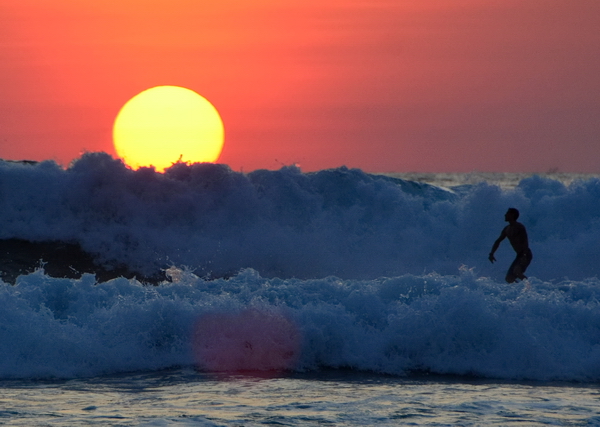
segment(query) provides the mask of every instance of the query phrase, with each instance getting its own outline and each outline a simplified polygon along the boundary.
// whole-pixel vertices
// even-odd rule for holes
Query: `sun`
[[[113,142],[117,155],[131,168],[154,166],[160,172],[180,160],[184,162],[216,162],[221,154],[224,142],[224,127],[218,111],[208,100],[192,90],[177,86],[156,86],[140,93],[129,100],[120,110],[115,120],[113,130]]]

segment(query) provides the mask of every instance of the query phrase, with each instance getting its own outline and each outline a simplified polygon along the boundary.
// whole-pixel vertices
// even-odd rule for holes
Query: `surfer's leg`
[[[519,258],[517,257],[510,266],[506,275],[505,279],[507,283],[513,283],[515,282],[517,278],[521,278],[522,274],[522,273],[518,267]]]
[[[520,263],[519,263],[522,273],[524,273],[530,264],[533,258],[531,250],[527,250],[521,257]]]
[[[524,274],[532,259],[532,254],[530,249],[519,256],[517,260],[515,260],[514,267],[514,273],[518,278],[522,280],[526,280],[528,278]]]

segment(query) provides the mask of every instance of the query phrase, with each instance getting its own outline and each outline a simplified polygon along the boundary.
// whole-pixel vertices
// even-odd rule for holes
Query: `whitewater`
[[[34,164],[0,161],[0,239],[20,239],[32,242],[58,241],[76,243],[107,269],[125,267],[141,276],[100,281],[92,272],[74,278],[54,277],[45,272],[43,259],[36,270],[0,284],[0,420],[25,425],[113,421],[122,425],[143,424],[257,425],[272,422],[289,425],[332,423],[339,425],[389,424],[442,425],[518,424],[600,425],[597,383],[600,379],[600,180],[593,176],[561,180],[537,174],[509,183],[481,181],[473,174],[461,182],[444,177],[444,185],[344,168],[305,173],[295,166],[241,173],[216,164],[175,164],[162,175],[151,169],[131,170],[105,153],[87,153],[64,169],[51,160]],[[505,224],[503,218],[508,207],[519,208],[534,256],[526,282],[508,285],[502,280],[515,255],[506,240],[497,252],[494,265],[486,257]],[[66,402],[75,402],[74,413],[64,410]],[[141,279],[145,275],[160,278],[151,284]],[[91,398],[74,398],[73,389]],[[35,393],[38,403],[22,396]],[[141,401],[131,402],[133,392]]]

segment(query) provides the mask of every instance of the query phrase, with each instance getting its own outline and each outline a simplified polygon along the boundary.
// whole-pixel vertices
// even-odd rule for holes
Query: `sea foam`
[[[116,262],[149,272],[163,270],[166,279],[156,287],[121,278],[102,283],[88,273],[80,279],[52,278],[40,270],[0,287],[0,378],[71,377],[188,365],[209,370],[252,369],[256,353],[276,349],[282,357],[255,362],[260,370],[350,368],[402,375],[413,371],[504,378],[596,381],[600,379],[600,313],[598,309],[600,236],[600,181],[594,178],[566,185],[543,177],[526,178],[512,191],[484,183],[447,189],[341,168],[305,174],[295,167],[241,174],[219,164],[176,164],[162,175],[148,169],[133,171],[104,153],[85,154],[65,170],[50,161],[34,165],[0,162],[0,238],[73,241],[103,262]],[[486,256],[504,225],[503,214],[510,206],[520,209],[535,257],[528,271],[529,285],[503,283],[504,274],[514,255],[507,241],[503,243],[492,266]],[[226,366],[215,362],[224,347],[251,354],[248,358],[230,358]],[[213,340],[218,321],[228,325],[229,334]]]

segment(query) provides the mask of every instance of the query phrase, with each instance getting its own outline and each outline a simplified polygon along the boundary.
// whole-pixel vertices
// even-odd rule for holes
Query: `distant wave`
[[[243,174],[231,171],[226,165],[177,164],[161,175],[148,168],[134,171],[104,153],[89,153],[64,170],[51,161],[35,163],[0,162],[0,240],[3,244],[0,271],[12,271],[15,285],[0,282],[0,378],[74,377],[188,365],[211,371],[257,369],[265,371],[346,368],[403,375],[414,371],[513,379],[600,381],[600,282],[598,278],[600,246],[600,180],[578,180],[569,185],[537,176],[524,179],[511,191],[484,183],[447,189],[343,168],[305,173],[294,167]],[[514,255],[506,241],[495,255],[499,262],[490,265],[486,255],[504,225],[503,215],[509,205],[520,208],[535,258],[528,270],[531,286],[504,284],[503,276]],[[19,276],[14,267],[20,256],[44,270],[31,268]],[[141,285],[144,274],[157,286]],[[80,269],[72,275],[65,272],[75,265]]]
[[[98,263],[108,266],[125,266],[141,274],[152,275],[169,266],[187,267],[200,276],[223,277],[232,275],[244,268],[252,268],[265,277],[321,278],[331,275],[347,279],[361,279],[422,273],[455,274],[463,264],[480,274],[500,281],[514,255],[506,242],[497,253],[498,263],[491,265],[487,259],[489,249],[504,225],[503,215],[507,207],[514,206],[522,211],[521,221],[527,226],[535,259],[527,273],[542,280],[581,279],[597,276],[600,270],[600,180],[591,179],[566,186],[557,181],[534,176],[523,180],[513,191],[503,191],[497,186],[482,183],[449,191],[430,185],[364,173],[360,170],[343,168],[305,173],[294,167],[285,167],[277,171],[260,170],[245,174],[231,171],[226,165],[202,164],[176,164],[163,175],[148,169],[133,171],[103,152],[83,155],[66,170],[49,161],[31,165],[0,161],[0,239],[16,238],[34,242],[59,241],[77,244]]]

